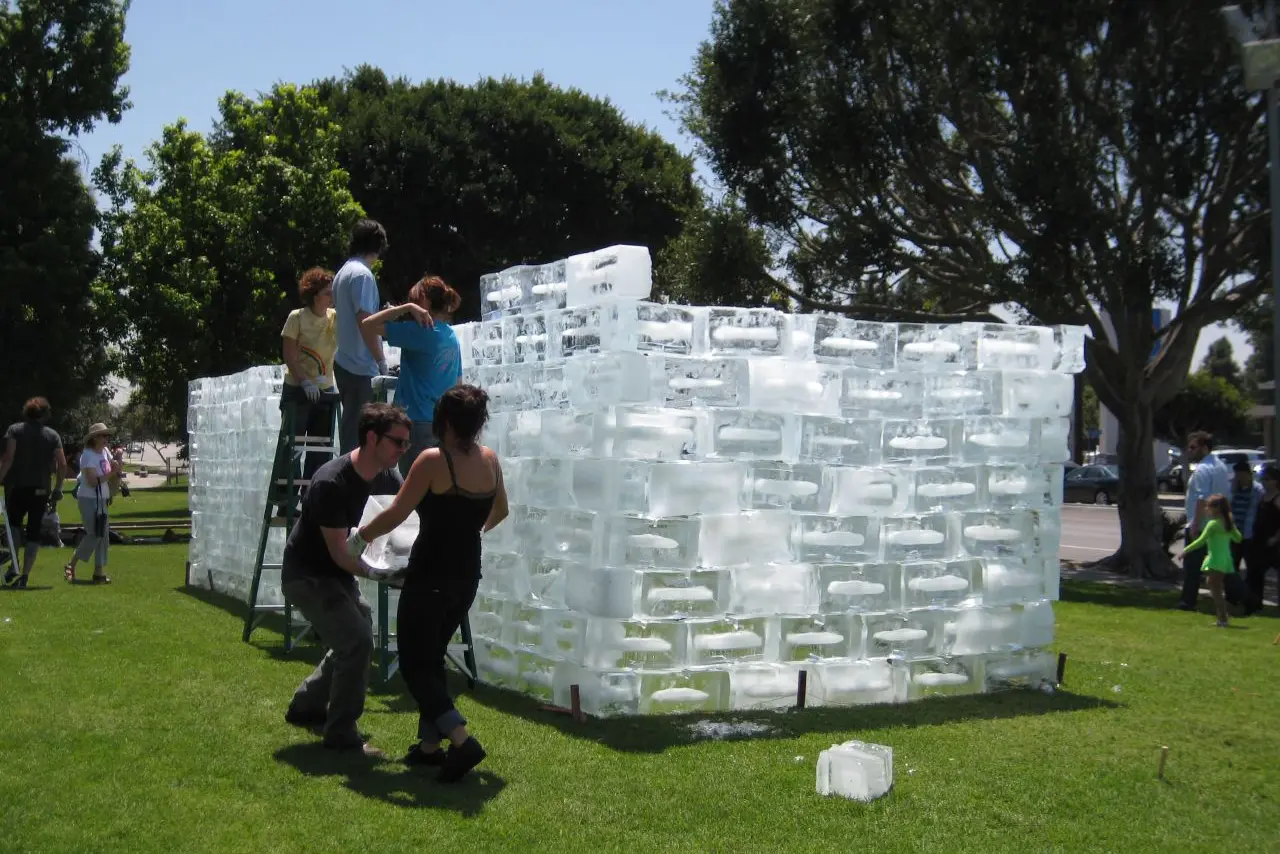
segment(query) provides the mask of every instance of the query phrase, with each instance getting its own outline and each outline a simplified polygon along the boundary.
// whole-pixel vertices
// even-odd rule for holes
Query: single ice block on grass
[[[817,764],[817,792],[822,795],[834,795],[865,802],[870,802],[888,793],[893,784],[892,748],[858,741],[848,741],[821,752]]]

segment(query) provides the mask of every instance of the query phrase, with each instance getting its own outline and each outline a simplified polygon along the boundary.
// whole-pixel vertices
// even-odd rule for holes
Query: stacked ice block
[[[482,680],[567,704],[570,685],[578,684],[585,711],[598,715],[786,707],[795,703],[799,670],[808,670],[808,703],[835,705],[903,701],[936,694],[968,694],[1052,678],[1053,599],[1057,598],[1060,503],[1075,372],[1083,368],[1083,330],[988,324],[879,323],[826,314],[791,315],[768,309],[695,307],[649,303],[649,256],[641,247],[615,247],[542,267],[519,267],[481,279],[485,321],[456,327],[464,350],[464,380],[488,389],[492,416],[484,438],[503,458],[511,518],[485,537],[482,587],[470,617]]]
[[[283,366],[259,366],[228,376],[202,378],[189,382],[188,434],[191,467],[189,497],[192,519],[192,536],[189,548],[188,583],[248,601],[271,472],[281,420],[279,402],[283,379]],[[264,570],[257,603],[264,606],[283,605],[279,570]],[[287,532],[282,528],[270,528],[264,564],[280,564]],[[362,591],[377,615],[378,599],[375,584],[361,580]]]
[[[196,379],[189,383],[188,414],[190,469],[189,501],[192,519],[188,582],[244,600],[248,599],[280,422],[279,400],[283,379],[283,366],[259,366],[231,375]],[[260,597],[261,604],[281,604],[278,571],[265,575]],[[266,561],[278,563],[283,549],[285,530],[273,528]]]

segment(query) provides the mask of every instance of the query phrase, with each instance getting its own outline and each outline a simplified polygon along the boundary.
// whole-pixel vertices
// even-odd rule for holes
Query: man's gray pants
[[[305,719],[324,720],[324,745],[335,747],[359,746],[363,741],[357,730],[357,722],[363,713],[371,657],[374,646],[371,608],[360,595],[355,581],[324,577],[290,580],[282,585],[283,592],[290,604],[297,608],[310,623],[327,650],[321,662],[297,689],[290,704],[289,715]]]
[[[333,367],[335,380],[338,387],[341,410],[339,429],[339,445],[340,453],[347,454],[359,446],[358,425],[361,408],[373,400],[372,377],[353,374],[335,363]]]

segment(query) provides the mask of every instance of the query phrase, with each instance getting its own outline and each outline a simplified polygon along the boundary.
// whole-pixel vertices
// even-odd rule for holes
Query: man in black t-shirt
[[[0,480],[5,486],[5,511],[15,536],[25,541],[22,571],[18,575],[16,554],[3,582],[24,589],[40,547],[42,522],[52,494],[60,499],[62,482],[69,474],[60,436],[46,425],[52,412],[45,397],[35,397],[25,402],[22,421],[11,424],[5,434],[3,455],[0,459]]]
[[[384,582],[390,580],[390,572],[372,569],[360,559],[349,556],[346,543],[351,528],[358,525],[370,494],[395,494],[402,482],[396,465],[409,444],[411,421],[402,409],[378,402],[363,407],[358,422],[360,445],[349,454],[336,458],[317,469],[304,495],[300,515],[287,540],[283,556],[282,589],[288,601],[305,615],[328,650],[322,661],[295,692],[285,717],[290,724],[311,728],[323,727],[323,745],[338,749],[358,749],[373,757],[382,752],[366,743],[356,728],[363,711],[373,639],[371,609],[359,594],[357,576]]]

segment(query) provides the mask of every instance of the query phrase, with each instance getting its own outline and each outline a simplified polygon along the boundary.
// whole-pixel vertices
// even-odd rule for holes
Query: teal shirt
[[[1210,519],[1202,532],[1193,542],[1187,544],[1184,551],[1190,551],[1194,549],[1207,546],[1208,553],[1202,569],[1231,573],[1234,570],[1230,547],[1232,543],[1241,543],[1243,538],[1238,528],[1233,528],[1229,533],[1218,519]]]
[[[442,394],[458,382],[461,374],[461,353],[456,334],[449,324],[438,320],[430,327],[425,327],[414,321],[399,321],[386,324],[385,335],[388,343],[401,349],[399,378],[397,383],[396,402],[404,407],[412,422],[433,422],[435,405]]]

